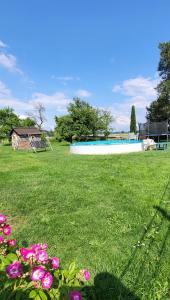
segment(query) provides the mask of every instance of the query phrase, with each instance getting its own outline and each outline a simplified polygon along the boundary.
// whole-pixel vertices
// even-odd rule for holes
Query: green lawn
[[[89,268],[92,274],[91,290],[95,290],[97,299],[169,299],[167,295],[170,264],[169,250],[170,246],[169,228],[170,214],[170,187],[168,183],[170,171],[170,151],[153,151],[142,153],[124,155],[88,156],[70,155],[68,146],[53,144],[54,150],[45,152],[34,153],[24,152],[13,152],[9,146],[0,146],[0,209],[8,215],[15,230],[14,234],[20,242],[27,240],[29,243],[36,242],[47,242],[49,246],[49,253],[60,257],[64,267],[71,261],[75,260],[80,267]]]

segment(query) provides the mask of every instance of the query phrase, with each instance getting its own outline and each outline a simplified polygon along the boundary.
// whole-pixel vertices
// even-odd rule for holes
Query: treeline
[[[92,106],[88,103],[84,101],[79,98],[74,98],[72,102],[67,106],[68,113],[65,115],[60,117],[56,116],[55,119],[56,124],[55,131],[55,136],[58,141],[64,140],[72,142],[73,138],[76,140],[80,140],[90,135],[94,137],[99,133],[104,135],[106,138],[112,130],[111,126],[114,120],[112,115],[110,111],[105,110],[96,108]]]
[[[78,98],[74,98],[72,102],[67,106],[68,113],[63,116],[55,116],[55,126],[54,135],[56,140],[60,141],[64,140],[67,141],[72,142],[73,138],[76,140],[80,140],[90,135],[94,137],[98,134],[102,134],[106,138],[112,130],[111,124],[114,120],[110,112],[106,110],[96,108],[92,106],[88,103]],[[16,127],[30,127],[35,126],[42,130],[43,125],[46,119],[44,115],[45,109],[42,104],[39,103],[36,107],[34,112],[29,114],[30,116],[24,119],[20,118],[14,111],[13,109],[8,107],[6,108],[0,109],[0,139],[7,138],[11,130]]]
[[[13,127],[30,127],[35,126],[36,121],[29,117],[22,119],[16,114],[12,108],[7,107],[7,108],[0,109],[0,139],[6,138],[9,137],[9,134]]]
[[[45,108],[43,104],[38,102],[33,107],[33,111],[25,114],[28,115],[24,118],[22,118],[15,113],[13,109],[14,108],[6,107],[0,110],[0,139],[8,138],[11,130],[16,127],[31,127],[35,126],[40,130],[44,131],[43,128],[45,120],[46,122],[45,113]],[[48,131],[49,136],[51,136],[51,131]]]
[[[149,107],[147,107],[147,119],[152,122],[158,122],[168,120],[170,125],[170,42],[164,42],[166,43],[161,43],[159,44],[160,54],[160,59],[158,67],[158,70],[160,77],[161,80],[156,89],[157,91],[157,99],[151,103]]]

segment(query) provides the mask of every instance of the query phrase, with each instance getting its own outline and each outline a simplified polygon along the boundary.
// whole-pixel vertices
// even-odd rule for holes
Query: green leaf
[[[70,264],[69,269],[70,274],[71,273],[75,271],[76,267],[76,266],[75,262],[74,262]]]
[[[13,285],[16,281],[14,280],[9,279],[5,281],[4,287],[5,289]]]
[[[38,295],[33,299],[36,300],[41,300],[40,296]]]
[[[54,276],[58,278],[60,274],[60,270],[56,270],[54,273]]]
[[[33,299],[37,296],[37,292],[34,290],[32,290],[29,294],[29,298]]]
[[[28,289],[34,286],[33,282],[32,281],[29,283],[27,283],[26,289]]]
[[[17,261],[18,261],[18,259],[17,255],[13,253],[9,253],[6,257],[10,262]]]
[[[41,290],[40,289],[39,294],[42,300],[47,300],[47,297],[43,290]]]
[[[10,261],[7,257],[3,259],[2,264],[3,269],[4,267],[5,266],[6,266],[10,264],[11,263],[11,259]]]

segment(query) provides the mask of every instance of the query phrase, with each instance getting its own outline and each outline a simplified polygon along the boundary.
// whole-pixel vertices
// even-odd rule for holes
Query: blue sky
[[[131,105],[135,103],[138,122],[145,120],[146,107],[157,96],[154,88],[158,82],[157,66],[159,59],[159,51],[158,46],[159,42],[170,41],[170,0],[164,0],[104,0],[42,0],[31,0],[27,1],[17,0],[2,0],[0,11],[0,107],[8,106],[13,107],[18,114],[24,117],[26,113],[34,109],[34,105],[38,102],[45,104],[47,121],[46,128],[54,128],[54,115],[65,114],[67,106],[74,96],[78,96],[96,106],[111,110],[116,120],[114,126],[115,130],[128,130]]]

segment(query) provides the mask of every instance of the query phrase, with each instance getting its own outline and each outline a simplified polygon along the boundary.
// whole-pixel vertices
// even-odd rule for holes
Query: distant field
[[[0,207],[2,211],[9,215],[15,230],[14,234],[20,242],[27,240],[29,242],[48,242],[50,254],[60,257],[63,265],[67,265],[71,261],[75,259],[79,266],[89,268],[92,274],[91,288],[97,295],[97,299],[111,300],[116,299],[143,299],[148,300],[161,299],[168,299],[168,282],[170,266],[170,257],[169,253],[170,245],[170,186],[169,182],[170,168],[170,151],[153,151],[132,154],[101,156],[76,156],[70,154],[68,146],[64,145],[53,144],[54,151],[34,153],[12,151],[10,146],[0,146]]]

